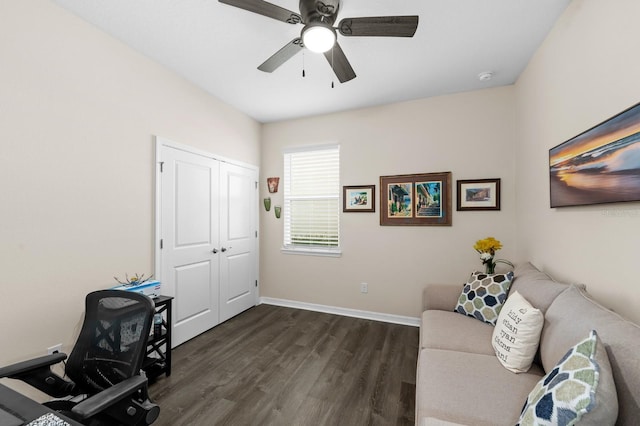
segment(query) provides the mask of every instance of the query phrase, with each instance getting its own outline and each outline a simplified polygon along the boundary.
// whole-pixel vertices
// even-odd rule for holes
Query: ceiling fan
[[[304,24],[300,37],[293,39],[258,67],[261,71],[272,72],[294,56],[304,48],[324,54],[336,75],[341,83],[352,80],[356,75],[337,40],[336,30],[344,37],[358,36],[413,37],[416,31],[418,23],[418,16],[391,16],[347,18],[341,20],[335,29],[334,26],[341,0],[300,0],[299,6],[300,14],[296,13],[284,8],[262,0],[219,0],[220,2],[281,21],[291,24]]]

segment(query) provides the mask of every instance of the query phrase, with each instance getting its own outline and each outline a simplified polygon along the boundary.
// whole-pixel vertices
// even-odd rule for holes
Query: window
[[[284,151],[284,252],[335,256],[340,255],[339,242],[339,145],[312,147]]]

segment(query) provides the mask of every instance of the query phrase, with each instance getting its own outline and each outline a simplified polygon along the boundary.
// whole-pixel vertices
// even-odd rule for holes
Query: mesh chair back
[[[146,354],[146,345],[150,332],[154,309],[154,305],[151,299],[141,294],[119,290],[102,290],[90,293],[86,297],[85,318],[77,341],[69,357],[65,370],[66,374],[76,385],[76,393],[94,394],[139,373]]]

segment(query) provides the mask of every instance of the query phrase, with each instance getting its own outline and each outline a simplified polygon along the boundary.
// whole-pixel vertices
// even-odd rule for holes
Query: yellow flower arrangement
[[[473,247],[480,255],[480,258],[485,266],[485,272],[489,274],[495,273],[495,267],[497,263],[504,263],[513,267],[512,263],[503,259],[494,259],[495,253],[503,247],[500,241],[495,239],[494,237],[488,237],[477,241],[476,242]]]
[[[494,256],[496,251],[502,248],[501,242],[497,240],[493,237],[488,237],[484,239],[479,240],[475,243],[474,248],[478,253],[489,253]]]

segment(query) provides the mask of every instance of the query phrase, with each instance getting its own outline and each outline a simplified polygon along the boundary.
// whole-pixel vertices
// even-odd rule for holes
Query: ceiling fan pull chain
[[[334,66],[334,47],[332,47],[331,50],[331,66],[333,73],[333,75],[335,75]],[[333,90],[334,86],[334,80],[332,75],[332,77],[331,87]]]
[[[302,56],[302,76],[303,78],[306,77],[305,70],[305,60],[304,51],[303,49]]]

